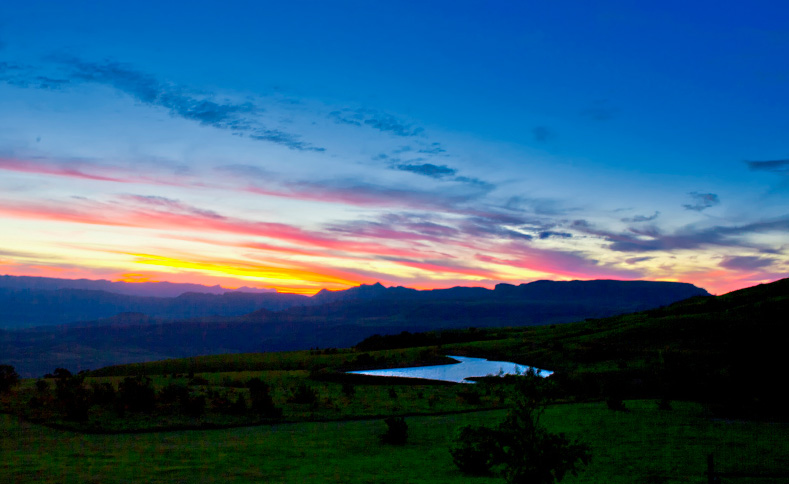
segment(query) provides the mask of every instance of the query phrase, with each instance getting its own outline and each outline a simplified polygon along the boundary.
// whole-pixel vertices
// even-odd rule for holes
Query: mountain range
[[[62,366],[74,371],[116,364],[211,354],[272,351],[351,346],[370,335],[474,327],[519,326],[561,323],[616,315],[663,306],[694,296],[709,296],[706,291],[690,284],[646,281],[538,281],[522,285],[499,284],[493,289],[466,287],[422,291],[401,287],[385,287],[380,284],[364,285],[343,291],[322,291],[311,297],[291,294],[230,292],[219,294],[187,292],[174,297],[135,296],[96,290],[68,288],[48,289],[9,286],[9,279],[4,279],[5,287],[0,288],[0,337],[0,363],[13,364],[22,376],[36,376]]]

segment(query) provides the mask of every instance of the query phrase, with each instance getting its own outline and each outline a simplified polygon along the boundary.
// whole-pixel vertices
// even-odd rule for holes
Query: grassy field
[[[86,483],[91,482],[207,483],[220,482],[475,483],[503,482],[496,478],[471,478],[458,473],[448,452],[456,428],[468,424],[494,424],[504,418],[501,410],[465,414],[409,418],[409,441],[402,447],[379,444],[378,436],[386,427],[381,420],[286,424],[218,430],[185,431],[138,434],[90,435],[57,430],[20,421],[15,417],[0,414],[0,482]],[[627,401],[628,412],[613,412],[600,402],[549,406],[543,420],[549,428],[586,441],[592,446],[593,461],[579,476],[566,478],[565,483],[698,483],[705,482],[706,454],[714,453],[718,471],[777,473],[789,470],[789,425],[780,424],[710,420],[697,403],[674,402],[674,410],[660,411],[653,400]],[[723,482],[772,484],[785,483],[787,478],[750,478],[726,478]]]

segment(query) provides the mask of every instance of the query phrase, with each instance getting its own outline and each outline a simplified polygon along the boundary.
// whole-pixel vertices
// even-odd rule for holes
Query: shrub
[[[269,385],[258,378],[251,378],[247,383],[250,392],[251,410],[252,411],[262,416],[276,418],[282,415],[282,410],[275,407],[273,400],[270,394]],[[236,405],[240,407],[237,400]],[[246,406],[245,400],[243,405]]]
[[[152,385],[152,381],[149,377],[138,376],[136,377],[127,377],[119,383],[118,396],[119,404],[126,409],[131,411],[148,412],[154,409],[155,401],[155,391]]]
[[[346,381],[342,383],[342,393],[349,399],[354,397],[356,390],[356,386],[351,383]]]
[[[49,389],[49,383],[45,380],[40,379],[35,382],[35,387],[37,392],[40,393],[48,393]]]
[[[19,376],[14,367],[10,365],[0,365],[0,393],[6,392],[18,383],[19,379]]]
[[[563,434],[550,433],[539,423],[547,400],[546,382],[531,369],[526,375],[507,379],[511,386],[510,393],[511,406],[507,416],[496,428],[476,427],[464,427],[460,431],[454,447],[449,449],[454,461],[461,471],[471,474],[482,474],[497,471],[510,484],[551,484],[561,481],[568,472],[575,474],[580,467],[588,463],[591,457],[587,445],[569,439]]]
[[[292,403],[301,404],[315,404],[318,398],[316,392],[313,388],[308,385],[304,383],[300,383],[292,392],[290,397],[288,398],[288,402]]]
[[[392,416],[385,419],[384,421],[387,426],[387,431],[381,437],[381,442],[383,443],[395,445],[403,445],[406,443],[408,434],[408,426],[403,417]]]
[[[190,393],[189,389],[185,384],[171,383],[161,389],[158,396],[160,402],[167,404],[171,404],[188,400]]]
[[[58,405],[63,412],[66,419],[77,421],[86,421],[91,399],[91,394],[84,386],[84,374],[77,375],[73,375],[67,370],[60,368],[55,370],[56,386],[55,392]]]
[[[115,389],[111,383],[107,382],[101,383],[93,382],[91,383],[92,403],[100,405],[110,405],[115,402],[116,394]]]
[[[497,431],[486,427],[466,426],[459,429],[454,445],[450,450],[454,462],[463,473],[470,475],[489,475],[496,462],[497,451]]]
[[[201,395],[196,395],[198,396],[190,397],[182,402],[182,408],[185,415],[196,418],[201,416],[205,413],[206,405],[206,400],[205,396]]]
[[[245,414],[248,410],[246,399],[243,394],[239,394],[236,400],[232,405],[230,410],[232,414],[237,415],[241,415]]]

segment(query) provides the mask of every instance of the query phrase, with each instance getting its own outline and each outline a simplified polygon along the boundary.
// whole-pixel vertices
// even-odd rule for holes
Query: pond
[[[502,361],[492,361],[481,358],[476,358],[446,355],[459,362],[452,364],[418,367],[373,370],[353,371],[348,373],[377,376],[404,377],[446,381],[461,383],[474,383],[466,378],[500,375],[523,374],[528,370],[528,366]],[[553,372],[534,368],[538,375],[544,377],[550,376]]]

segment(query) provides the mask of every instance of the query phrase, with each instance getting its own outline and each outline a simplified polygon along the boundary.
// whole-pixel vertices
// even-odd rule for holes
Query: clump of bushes
[[[505,377],[510,380],[510,409],[506,418],[495,428],[467,426],[460,429],[454,445],[450,450],[453,460],[460,470],[467,474],[478,475],[499,474],[509,483],[551,484],[561,481],[567,473],[575,473],[590,461],[591,455],[588,445],[567,438],[564,434],[549,432],[540,422],[547,400],[546,382],[531,369],[525,376]]]
[[[387,430],[380,438],[382,443],[396,445],[403,445],[406,443],[408,435],[408,426],[403,417],[393,416],[385,419],[384,421],[387,426]]]

